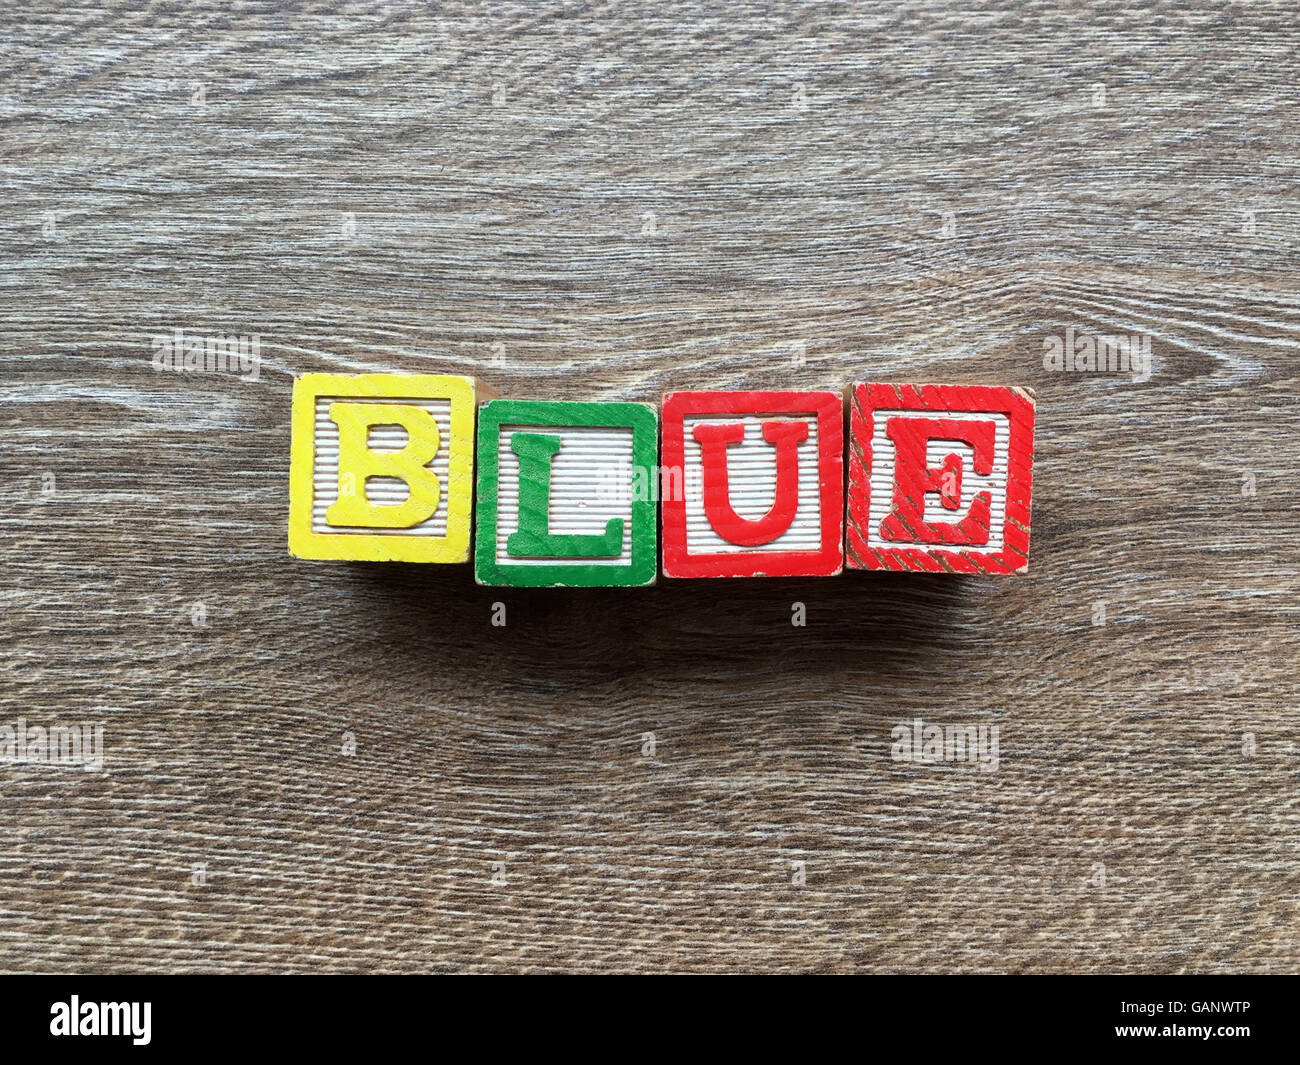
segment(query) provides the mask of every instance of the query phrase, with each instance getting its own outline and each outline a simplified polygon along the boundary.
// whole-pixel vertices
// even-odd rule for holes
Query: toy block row
[[[988,386],[862,384],[850,385],[846,477],[844,400],[838,393],[819,391],[692,391],[667,394],[660,410],[643,403],[501,400],[473,378],[429,375],[308,375],[294,381],[288,547],[295,556],[312,559],[463,563],[469,559],[473,512],[475,577],[480,584],[519,586],[646,585],[656,580],[662,522],[662,569],[666,577],[830,576],[848,568],[980,574],[1012,573],[1027,568],[1035,407],[1027,389]]]

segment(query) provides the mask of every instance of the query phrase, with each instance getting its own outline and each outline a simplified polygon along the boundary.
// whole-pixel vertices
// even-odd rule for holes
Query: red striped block
[[[1023,572],[1028,567],[1035,406],[1032,393],[1022,388],[992,386],[859,384],[851,389],[846,558],[849,568],[970,574]]]

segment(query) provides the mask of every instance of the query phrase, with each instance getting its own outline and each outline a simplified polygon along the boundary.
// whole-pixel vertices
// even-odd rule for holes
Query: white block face
[[[1010,419],[1004,414],[961,411],[899,410],[874,410],[872,414],[873,422],[868,545],[874,548],[896,548],[909,545],[880,537],[881,525],[891,512],[895,479],[896,448],[887,431],[887,422],[897,417],[929,420],[951,418],[966,421],[986,421],[994,424],[994,455],[991,473],[986,477],[975,473],[973,448],[964,441],[930,440],[927,445],[927,464],[932,468],[939,468],[948,454],[956,454],[962,463],[960,504],[956,510],[944,509],[939,493],[927,493],[924,500],[924,521],[934,524],[957,524],[969,513],[976,494],[986,490],[990,495],[990,534],[988,544],[980,546],[979,551],[1001,551],[1004,545],[1009,467]]]
[[[379,535],[446,537],[447,533],[447,505],[445,487],[450,481],[451,400],[446,399],[339,396],[323,396],[316,399],[314,414],[314,462],[311,530],[315,533],[360,533]],[[326,521],[326,510],[338,499],[339,427],[329,416],[330,404],[335,403],[390,404],[420,408],[432,414],[438,426],[441,442],[437,453],[427,467],[437,475],[444,491],[436,510],[426,521],[409,528],[392,529],[330,525]],[[374,477],[355,489],[376,505],[401,505],[410,493],[407,483],[400,478]],[[370,432],[369,447],[376,452],[401,450],[408,441],[406,430],[398,425],[375,425]]]
[[[623,518],[623,541],[619,556],[561,560],[566,563],[581,561],[583,565],[627,566],[631,564],[634,434],[632,426],[558,426],[502,425],[497,442],[498,474],[498,495],[495,558],[500,566],[556,565],[556,558],[527,558],[507,554],[507,538],[519,528],[519,461],[510,444],[512,433],[533,433],[559,437],[562,446],[551,462],[549,533],[559,534],[602,535],[609,520]]]
[[[822,534],[818,444],[818,420],[816,414],[783,413],[770,415],[689,415],[684,418],[683,482],[687,553],[692,555],[820,550]],[[737,545],[723,538],[712,527],[703,505],[703,473],[701,447],[692,434],[695,426],[703,424],[744,424],[744,440],[727,448],[730,502],[737,515],[748,520],[762,519],[774,504],[777,478],[776,448],[762,437],[762,424],[773,420],[785,421],[802,420],[808,425],[808,437],[797,445],[799,479],[797,512],[789,529],[770,543],[756,546]]]

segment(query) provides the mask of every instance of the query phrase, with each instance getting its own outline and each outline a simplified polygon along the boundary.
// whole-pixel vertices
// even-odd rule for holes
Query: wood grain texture
[[[1297,624],[1298,66],[1295,4],[1105,4],[702,5],[81,5],[38,0],[5,13],[0,73],[0,376],[1,722],[105,722],[103,772],[0,765],[0,969],[24,971],[266,970],[1295,971],[1298,945]],[[666,582],[642,590],[513,591],[476,587],[469,566],[333,565],[290,561],[285,550],[291,376],[307,371],[474,373],[514,398],[648,400],[682,388],[834,388],[859,380],[1017,383],[1038,395],[1032,570],[1016,581],[861,574],[820,581]],[[999,769],[894,762],[889,731],[914,719],[1000,727]],[[150,340],[175,330],[260,337],[260,378],[154,372]],[[1152,377],[1043,371],[1044,338],[1067,330],[1151,335]]]

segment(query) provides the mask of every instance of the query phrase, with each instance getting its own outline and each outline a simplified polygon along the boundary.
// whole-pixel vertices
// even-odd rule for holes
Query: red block
[[[670,392],[663,404],[661,460],[664,468],[662,511],[663,573],[669,577],[821,576],[840,573],[843,563],[843,406],[841,396],[831,392],[738,392]]]
[[[847,554],[849,568],[995,574],[1024,571],[1028,565],[1035,407],[1032,392],[1020,388],[991,386],[859,384],[852,388],[850,427]]]

